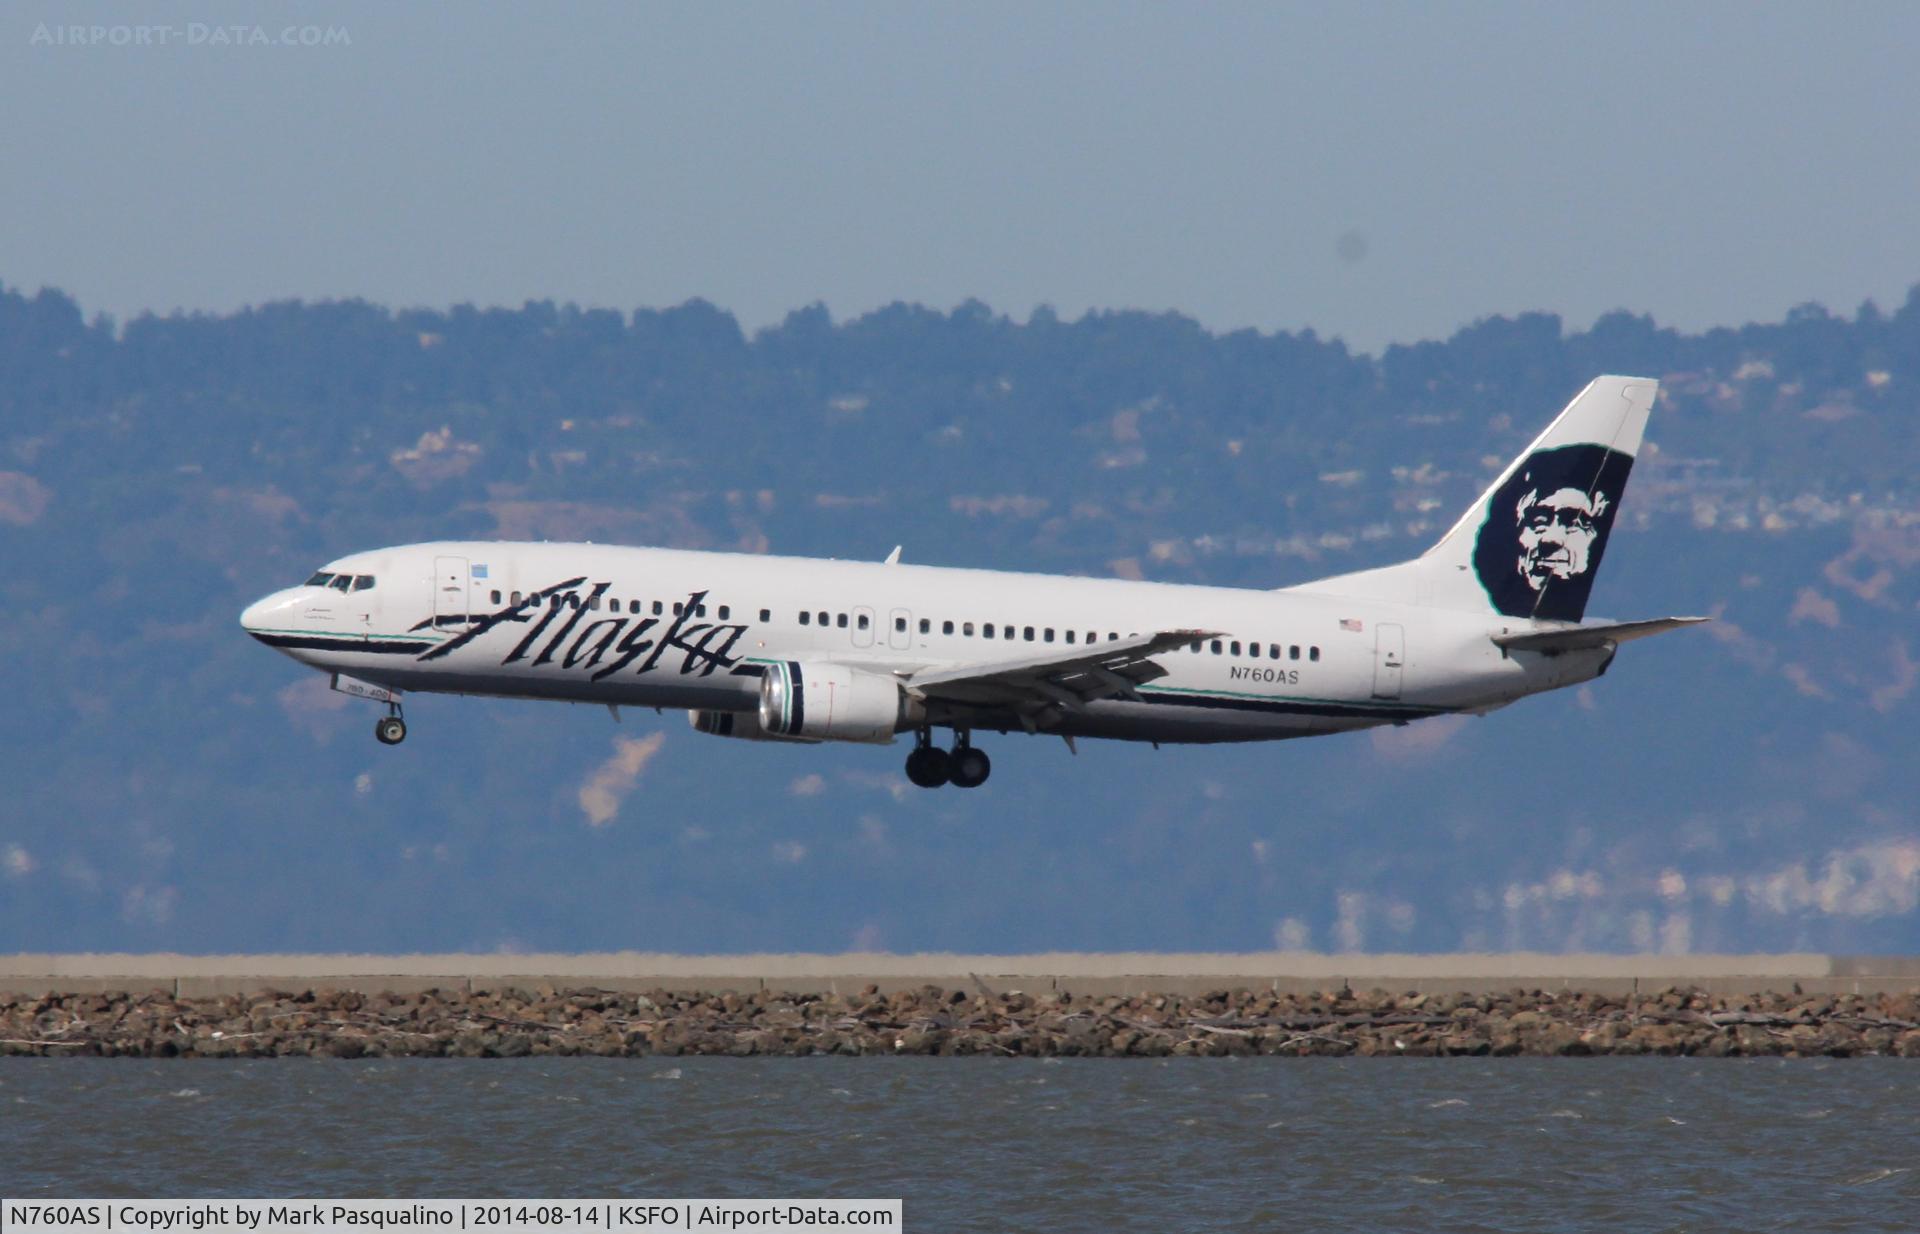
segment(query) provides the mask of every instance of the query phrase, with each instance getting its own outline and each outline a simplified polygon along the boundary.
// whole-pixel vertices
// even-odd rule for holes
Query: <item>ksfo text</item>
[[[860,1208],[842,1204],[829,1205],[794,1202],[739,1204],[703,1202],[695,1203],[613,1204],[612,1224],[619,1227],[697,1230],[727,1230],[798,1227],[899,1229],[900,1221],[898,1211],[886,1206]]]

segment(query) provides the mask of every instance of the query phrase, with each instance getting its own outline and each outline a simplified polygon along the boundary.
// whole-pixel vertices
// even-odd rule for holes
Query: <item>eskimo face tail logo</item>
[[[1576,621],[1582,618],[1633,460],[1631,456],[1594,444],[1582,444],[1535,452],[1490,498],[1474,548],[1474,570],[1496,610],[1510,617]]]

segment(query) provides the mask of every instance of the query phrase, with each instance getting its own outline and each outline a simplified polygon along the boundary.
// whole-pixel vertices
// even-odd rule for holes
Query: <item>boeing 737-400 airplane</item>
[[[942,568],[885,562],[858,562],[562,543],[439,542],[353,553],[245,609],[240,622],[253,638],[331,676],[334,689],[387,704],[375,734],[386,745],[404,740],[403,690],[687,709],[698,732],[750,740],[887,743],[914,733],[905,771],[915,785],[976,787],[992,766],[973,738],[983,730],[1159,742],[1251,741],[1319,735],[1460,712],[1483,714],[1524,696],[1592,680],[1606,670],[1620,643],[1704,620],[1581,621],[1658,387],[1654,380],[1609,376],[1594,379],[1428,552],[1411,561],[1272,591]],[[951,749],[933,743],[935,728],[953,730]]]

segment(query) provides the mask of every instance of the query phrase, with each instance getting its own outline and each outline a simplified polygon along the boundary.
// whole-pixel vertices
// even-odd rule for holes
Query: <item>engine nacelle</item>
[[[924,717],[924,704],[909,695],[893,677],[839,665],[788,661],[767,666],[761,680],[759,726],[768,733],[779,737],[888,744],[897,732],[917,727]]]
[[[687,714],[690,725],[695,731],[706,734],[743,740],[768,741],[814,744],[812,739],[777,735],[766,732],[761,725],[757,711],[690,710]]]

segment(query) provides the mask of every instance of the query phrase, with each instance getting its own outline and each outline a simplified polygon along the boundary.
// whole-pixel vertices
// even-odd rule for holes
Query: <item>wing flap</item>
[[[1698,616],[1680,616],[1625,622],[1598,622],[1547,630],[1497,634],[1492,636],[1492,642],[1506,650],[1538,652],[1551,655],[1573,651],[1597,649],[1609,644],[1617,644],[1707,622],[1710,618]]]
[[[906,675],[902,684],[920,695],[976,703],[1058,705],[1073,708],[1103,697],[1132,697],[1137,686],[1168,674],[1152,657],[1216,635],[1205,630],[1169,630],[1058,651],[1048,655],[938,669]]]

